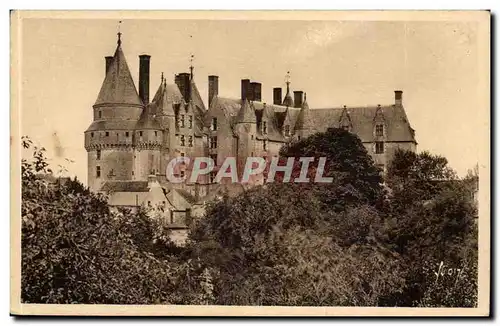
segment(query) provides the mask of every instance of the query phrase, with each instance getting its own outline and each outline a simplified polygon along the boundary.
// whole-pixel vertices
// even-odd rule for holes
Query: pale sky
[[[418,141],[418,151],[426,150],[447,157],[451,166],[462,176],[478,162],[478,145],[484,138],[476,130],[490,127],[478,116],[481,102],[478,88],[480,56],[477,45],[477,22],[315,21],[124,20],[122,24],[122,47],[137,87],[139,54],[151,54],[150,99],[160,83],[160,73],[164,72],[168,83],[173,83],[174,73],[188,72],[190,54],[194,52],[195,80],[206,104],[208,74],[219,75],[219,95],[236,98],[240,96],[240,80],[246,77],[262,83],[262,97],[264,102],[272,103],[272,87],[284,86],[284,77],[287,71],[291,72],[292,90],[305,90],[310,108],[386,104],[394,103],[394,89],[403,89],[403,104]],[[46,147],[53,167],[63,163],[71,174],[86,182],[87,162],[83,133],[92,121],[92,108],[104,78],[105,56],[113,54],[116,47],[117,20],[79,19],[25,19],[22,24],[21,49],[21,132]],[[64,157],[76,162],[69,164]]]

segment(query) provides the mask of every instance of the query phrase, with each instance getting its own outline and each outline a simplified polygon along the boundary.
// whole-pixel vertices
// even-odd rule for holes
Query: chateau
[[[85,147],[88,153],[88,184],[91,190],[108,193],[111,206],[132,206],[164,204],[173,212],[182,212],[193,209],[221,187],[212,183],[213,174],[201,179],[196,183],[170,184],[165,177],[166,166],[172,158],[180,156],[195,157],[205,156],[213,158],[217,167],[228,156],[236,157],[237,162],[243,162],[250,156],[270,157],[276,155],[283,144],[332,127],[344,128],[358,135],[378,166],[384,169],[397,147],[415,151],[417,143],[403,106],[403,91],[395,91],[394,104],[358,107],[335,107],[323,109],[310,109],[306,93],[300,90],[292,91],[288,81],[284,90],[280,87],[274,87],[272,103],[265,103],[261,98],[262,84],[245,78],[241,80],[241,95],[238,99],[219,96],[219,77],[214,75],[208,76],[208,104],[203,103],[194,79],[193,70],[175,75],[174,83],[170,83],[162,76],[154,96],[150,100],[150,55],[139,55],[139,83],[137,92],[121,44],[121,33],[118,33],[118,44],[114,55],[105,57],[105,78],[93,108],[93,121],[85,132]],[[234,192],[243,189],[243,185],[232,185]],[[186,171],[181,169],[177,172],[182,177]],[[171,223],[175,220],[171,212]]]

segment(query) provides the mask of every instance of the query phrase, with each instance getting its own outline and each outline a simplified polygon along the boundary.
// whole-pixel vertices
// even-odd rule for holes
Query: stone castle
[[[154,96],[150,101],[150,55],[139,55],[139,85],[137,90],[123,52],[119,32],[118,44],[114,55],[105,57],[105,78],[93,108],[93,121],[85,132],[85,147],[88,153],[88,184],[91,190],[104,192],[110,195],[110,205],[136,207],[142,204],[164,204],[174,211],[181,211],[192,208],[217,191],[220,185],[213,185],[213,173],[193,184],[186,183],[175,185],[169,184],[165,175],[166,167],[172,158],[180,156],[195,157],[205,156],[213,158],[217,167],[228,156],[235,157],[240,163],[250,156],[270,157],[276,155],[283,144],[331,127],[344,128],[358,135],[378,166],[383,170],[397,148],[415,150],[417,143],[403,106],[403,91],[395,91],[394,103],[387,105],[310,109],[304,91],[292,91],[288,80],[283,95],[281,87],[273,88],[272,104],[263,102],[261,96],[262,84],[245,79],[241,79],[241,95],[238,99],[219,96],[219,77],[214,75],[208,76],[208,104],[203,102],[193,77],[193,70],[175,75],[175,83],[167,83],[163,76]],[[182,175],[186,172],[181,169],[175,173]],[[234,185],[236,191],[242,187]]]

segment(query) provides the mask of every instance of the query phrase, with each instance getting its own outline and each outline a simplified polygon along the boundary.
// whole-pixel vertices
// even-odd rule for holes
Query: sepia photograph
[[[11,11],[11,315],[239,316],[489,316],[490,299],[490,15],[489,11]]]

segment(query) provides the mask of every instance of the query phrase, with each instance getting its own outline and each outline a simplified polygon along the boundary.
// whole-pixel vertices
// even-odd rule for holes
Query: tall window
[[[129,132],[125,132],[125,135],[128,139],[129,135]]]
[[[193,127],[193,116],[191,115],[188,116],[189,129],[192,129]]]
[[[156,130],[154,133],[155,133],[155,137],[159,136],[158,135]]]
[[[263,150],[266,151],[267,151],[267,141],[265,140],[263,140]]]
[[[213,159],[215,165],[217,165],[217,154],[211,154],[208,156],[212,159]]]
[[[188,139],[188,145],[189,147],[193,147],[193,136],[189,136]]]
[[[210,183],[214,183],[216,175],[216,173],[212,171],[211,173],[210,171],[209,177],[209,181]]]
[[[98,113],[98,118],[101,119],[102,117],[102,111],[99,110]]]
[[[262,123],[262,132],[263,134],[267,134],[267,123],[268,122],[264,121]]]
[[[217,136],[212,136],[214,137],[210,137],[210,142],[209,147],[212,148],[217,148]]]
[[[182,135],[180,137],[180,146],[185,146],[185,137],[186,136]]]
[[[109,136],[109,132],[105,132],[105,136],[108,137]]]
[[[96,177],[99,178],[101,177],[101,170],[100,166],[96,166]]]
[[[376,154],[380,154],[384,153],[384,142],[376,142],[375,145],[375,152]]]
[[[284,131],[285,135],[286,136],[290,136],[290,127],[289,125],[285,125]]]
[[[375,133],[377,137],[380,137],[384,135],[384,126],[381,124],[377,124],[376,127]]]
[[[211,129],[212,131],[216,131],[217,129],[217,118],[213,117],[215,118],[212,118]]]
[[[101,159],[101,151],[99,148],[96,152],[96,159],[99,160]]]
[[[91,133],[91,138],[93,138],[94,137],[94,133],[92,131]]]
[[[185,127],[185,115],[180,115],[180,127],[183,128]]]

